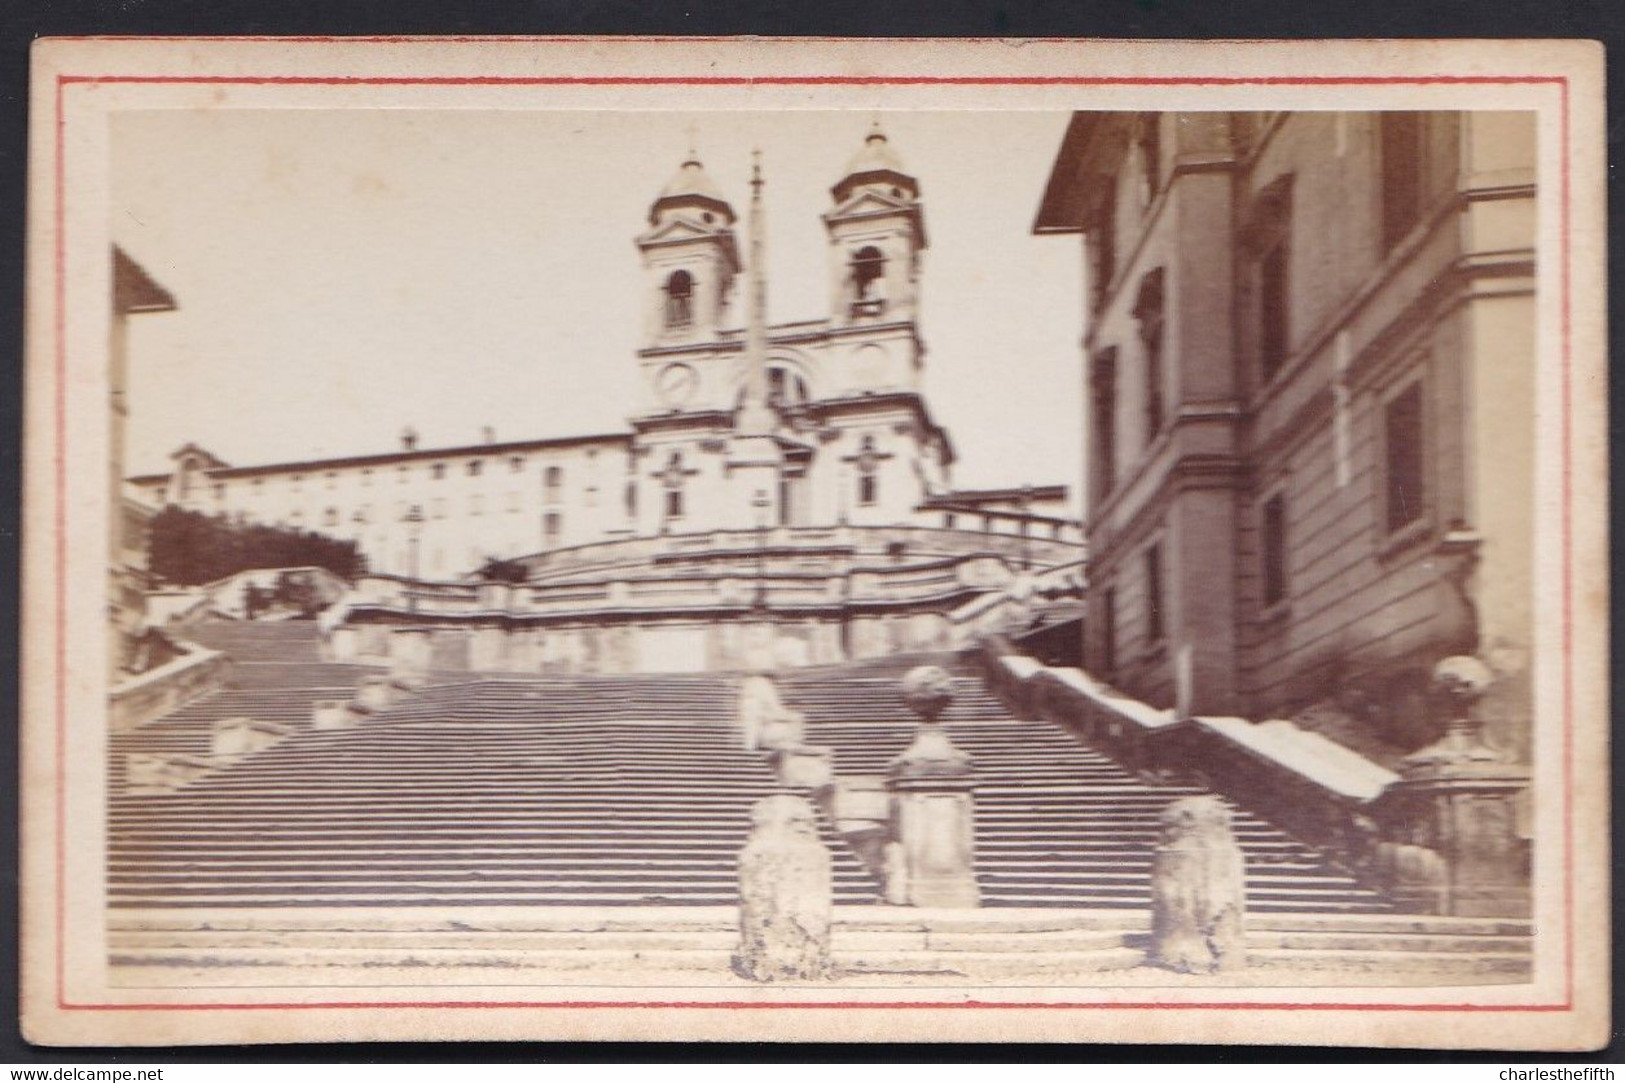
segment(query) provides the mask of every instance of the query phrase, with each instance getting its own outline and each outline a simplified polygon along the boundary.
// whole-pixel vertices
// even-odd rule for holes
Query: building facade
[[[1518,113],[1212,113],[1077,113],[1064,139],[1034,226],[1038,233],[1083,233],[1086,268],[1088,610],[1084,663],[1092,671],[1144,700],[1191,714],[1302,718],[1328,708],[1345,715],[1380,747],[1406,752],[1428,741],[1419,702],[1431,664],[1448,655],[1478,654],[1500,677],[1489,723],[1492,740],[1527,753],[1527,662],[1531,643],[1535,238],[1535,119]]]
[[[759,230],[742,253],[735,210],[692,153],[653,202],[636,246],[645,271],[644,296],[636,302],[645,332],[635,360],[643,379],[625,432],[503,442],[488,431],[479,443],[423,449],[409,430],[396,451],[337,459],[237,467],[190,443],[175,452],[172,471],[131,479],[154,502],[355,539],[374,571],[442,581],[465,576],[490,558],[514,558],[593,543],[724,530],[907,524],[1078,542],[1078,526],[1065,512],[1067,487],[1054,485],[961,493],[952,487],[953,445],[930,411],[922,390],[925,351],[916,317],[926,237],[920,187],[877,127],[841,173],[821,214],[829,237],[830,310],[817,319],[768,327],[750,314],[764,311],[766,282],[748,271],[761,263]]]
[[[114,682],[132,671],[147,667],[140,648],[145,619],[144,592],[151,586],[147,555],[147,530],[155,508],[125,492],[124,448],[129,411],[129,373],[128,320],[141,314],[174,312],[177,307],[174,297],[121,249],[112,249],[112,286],[109,352],[109,423],[108,616],[110,630],[108,668]]]

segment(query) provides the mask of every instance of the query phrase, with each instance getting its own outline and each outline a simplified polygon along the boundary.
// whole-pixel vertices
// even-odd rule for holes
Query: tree
[[[487,559],[477,573],[481,581],[513,584],[523,584],[528,578],[528,568],[523,561],[491,557]]]
[[[149,569],[163,580],[180,585],[196,585],[215,581],[238,572],[258,568],[322,567],[343,578],[352,580],[366,571],[366,562],[356,543],[314,533],[231,520],[224,516],[211,516],[170,506],[153,518],[149,546]]]

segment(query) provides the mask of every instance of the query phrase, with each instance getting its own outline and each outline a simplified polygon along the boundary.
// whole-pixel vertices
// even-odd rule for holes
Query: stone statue
[[[1162,837],[1155,851],[1152,873],[1153,908],[1151,962],[1181,973],[1203,974],[1244,968],[1246,964],[1243,919],[1245,904],[1244,857],[1233,835],[1231,810],[1216,796],[1197,796],[1174,801],[1161,816]]]
[[[816,834],[816,812],[810,802],[796,795],[782,794],[762,798],[753,808],[751,832],[739,856],[740,938],[732,969],[741,976],[759,982],[823,980],[831,976],[832,865],[830,855]]]

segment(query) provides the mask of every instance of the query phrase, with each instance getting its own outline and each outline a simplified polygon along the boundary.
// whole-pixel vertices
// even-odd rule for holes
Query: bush
[[[314,533],[231,520],[224,516],[211,516],[170,506],[153,518],[150,535],[149,566],[152,573],[175,585],[199,585],[255,568],[322,567],[343,578],[352,580],[366,571],[366,560],[355,543]]]

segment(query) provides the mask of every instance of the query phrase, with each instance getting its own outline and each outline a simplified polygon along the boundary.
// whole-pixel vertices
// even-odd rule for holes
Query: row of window
[[[564,481],[562,468],[550,465],[543,472],[544,497],[550,503],[558,501]],[[249,494],[258,498],[266,492],[265,478],[252,478],[249,482]],[[447,474],[447,463],[435,463],[429,467],[430,477],[437,480],[445,478]],[[289,492],[301,493],[305,475],[293,474],[288,477]],[[482,460],[473,460],[465,465],[468,476],[480,476],[483,468]],[[213,495],[217,500],[226,498],[225,482],[216,482],[213,486]],[[370,486],[372,481],[372,469],[362,469],[359,474],[361,486]],[[405,483],[409,480],[410,468],[403,465],[398,468],[397,482]],[[337,472],[328,472],[323,476],[328,489],[336,488]],[[190,488],[190,477],[182,476],[181,496],[184,500]],[[523,458],[516,456],[512,461],[516,463],[514,472],[523,471]]]
[[[1385,537],[1404,536],[1422,521],[1429,496],[1425,454],[1426,428],[1426,403],[1422,381],[1415,379],[1389,398],[1383,410],[1383,449],[1380,518]],[[1267,612],[1290,598],[1290,524],[1286,492],[1278,490],[1262,502],[1259,513],[1260,602]],[[1150,648],[1162,644],[1166,636],[1163,600],[1164,569],[1161,543],[1152,543],[1140,553],[1145,609],[1145,641]],[[1103,594],[1101,639],[1105,672],[1115,674],[1118,612],[1116,586],[1109,586]]]
[[[850,314],[854,316],[870,316],[883,314],[885,307],[885,257],[878,247],[866,245],[852,253],[847,281]],[[691,327],[694,321],[695,281],[690,271],[680,269],[670,273],[663,286],[663,325],[668,330],[682,330]]]
[[[1428,127],[1426,112],[1383,112],[1376,114],[1376,171],[1378,187],[1379,236],[1383,253],[1393,250],[1419,222],[1425,206]],[[1256,252],[1254,271],[1260,309],[1272,315],[1278,314],[1283,327],[1266,326],[1268,331],[1284,330],[1286,271],[1288,221],[1275,217],[1290,208],[1273,206],[1268,188],[1261,195],[1259,210],[1269,214],[1265,231],[1270,234]],[[1117,180],[1108,180],[1103,193],[1103,211],[1094,228],[1093,307],[1099,308],[1117,272]],[[1140,208],[1149,208],[1166,178],[1161,167],[1161,128],[1158,114],[1142,114],[1136,123],[1134,167],[1140,182]],[[1261,363],[1267,368],[1285,353],[1284,333],[1279,341],[1260,340]]]

